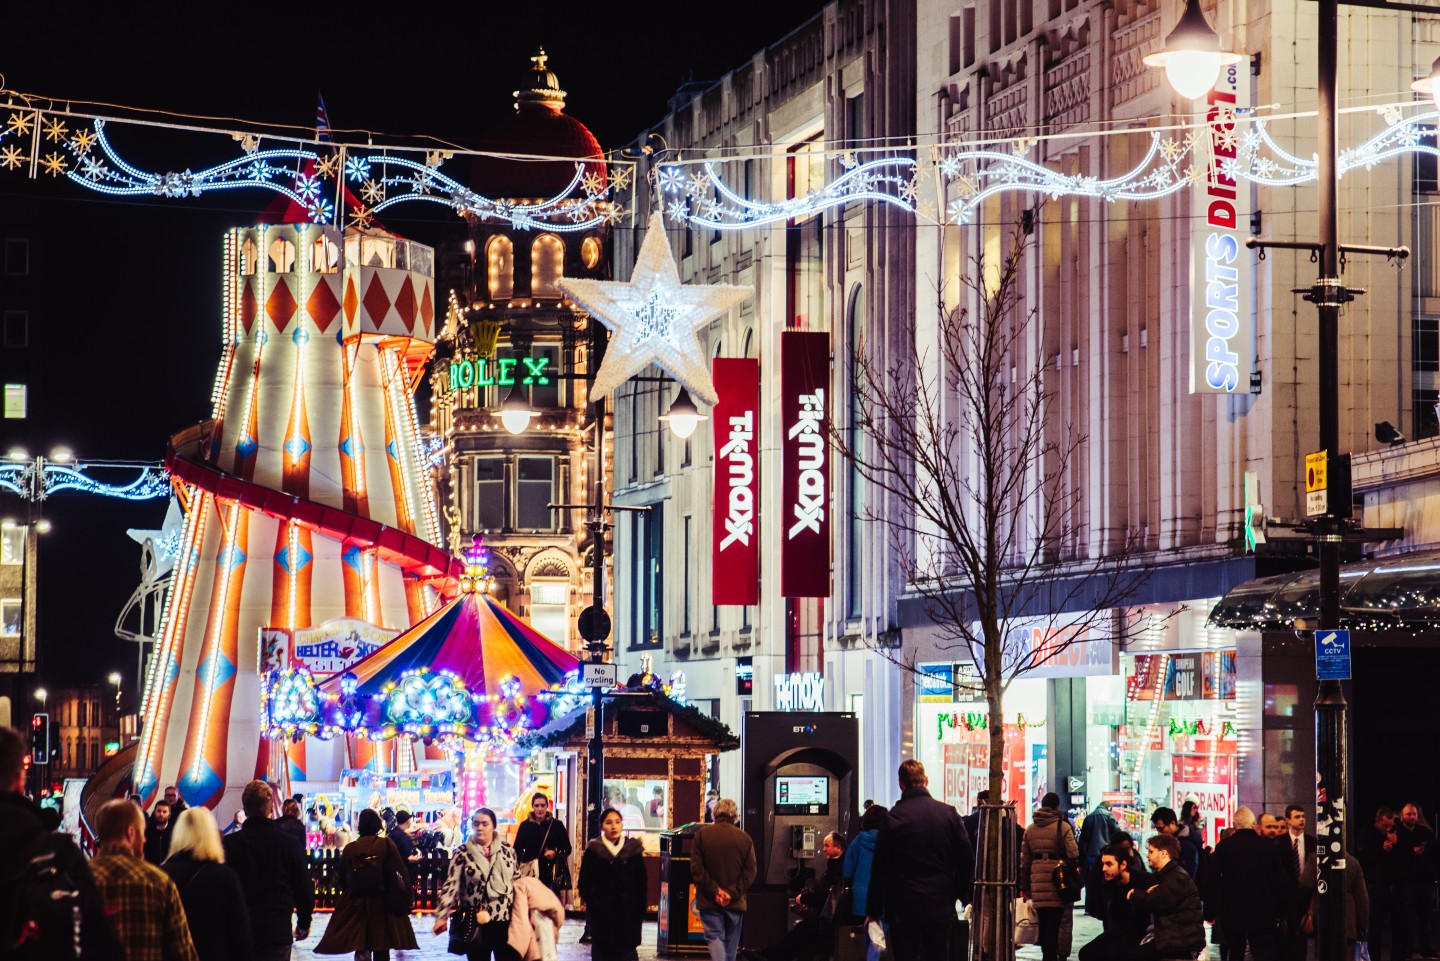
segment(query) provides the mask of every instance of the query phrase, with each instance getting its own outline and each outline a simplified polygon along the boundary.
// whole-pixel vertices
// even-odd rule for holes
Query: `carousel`
[[[488,553],[478,535],[467,550],[458,596],[340,673],[318,678],[301,665],[272,670],[262,678],[262,722],[265,735],[286,746],[342,738],[376,749],[358,754],[391,761],[341,770],[333,806],[338,820],[351,822],[363,807],[405,809],[424,817],[456,806],[466,813],[487,805],[510,814],[534,788],[533,780],[512,749],[517,739],[575,711],[590,693],[577,685],[578,659],[530,627],[489,594]]]

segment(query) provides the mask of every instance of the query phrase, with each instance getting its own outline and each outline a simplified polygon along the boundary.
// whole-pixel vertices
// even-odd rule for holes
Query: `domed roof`
[[[583,123],[564,113],[566,92],[559,86],[558,77],[545,65],[548,58],[542,47],[530,58],[532,65],[515,94],[515,111],[486,132],[482,149],[488,151],[571,159],[551,162],[524,159],[504,160],[493,157],[476,157],[472,166],[471,186],[476,192],[491,198],[536,199],[548,198],[562,192],[575,177],[574,159],[583,158],[603,159],[603,152],[598,141]],[[604,176],[604,165],[592,165],[591,170]]]

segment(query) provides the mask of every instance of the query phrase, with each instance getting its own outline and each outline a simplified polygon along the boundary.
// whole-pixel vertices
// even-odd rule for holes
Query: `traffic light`
[[[32,716],[31,749],[32,762],[36,765],[48,765],[50,761],[50,718],[48,713],[37,713]]]

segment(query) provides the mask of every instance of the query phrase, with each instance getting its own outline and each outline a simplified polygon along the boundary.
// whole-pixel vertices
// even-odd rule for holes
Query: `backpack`
[[[0,952],[17,961],[58,961],[77,958],[123,961],[124,952],[114,928],[106,915],[103,900],[82,855],[67,835],[47,831],[33,838],[0,875],[0,900],[7,912],[0,916],[0,933],[4,933]]]
[[[385,894],[384,854],[383,850],[374,853],[357,855],[351,867],[349,882],[349,893],[353,896],[376,896]]]

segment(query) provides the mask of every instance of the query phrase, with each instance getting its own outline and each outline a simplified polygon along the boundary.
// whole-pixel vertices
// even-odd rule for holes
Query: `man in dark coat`
[[[155,865],[163,863],[168,855],[174,823],[170,806],[165,800],[155,801],[147,822],[144,841],[144,860]]]
[[[753,842],[748,834],[738,827],[738,807],[733,799],[719,798],[713,809],[714,822],[696,834],[690,863],[695,892],[695,906],[704,928],[704,936],[712,961],[735,961],[747,904],[746,894],[758,871]]]
[[[1139,946],[1149,927],[1149,914],[1129,900],[1129,891],[1138,888],[1142,890],[1150,885],[1150,875],[1142,869],[1133,873],[1129,850],[1121,844],[1107,846],[1098,860],[1097,874],[1102,878],[1097,894],[1096,907],[1103,922],[1103,932],[1079,950],[1079,961],[1125,961],[1133,950]]]
[[[1286,807],[1284,815],[1286,830],[1278,840],[1287,877],[1290,902],[1286,907],[1286,931],[1281,941],[1280,954],[1281,961],[1306,961],[1308,942],[1314,932],[1313,913],[1314,896],[1318,874],[1317,842],[1315,836],[1306,832],[1306,813],[1303,807],[1292,804]]]
[[[879,831],[865,914],[871,920],[885,919],[891,924],[889,941],[896,961],[949,961],[956,912],[955,901],[969,901],[975,853],[963,823],[953,806],[934,799],[927,790],[928,780],[922,763],[912,758],[901,763],[898,776],[901,798],[890,810],[886,826]]]
[[[242,806],[247,817],[241,830],[223,838],[226,862],[239,875],[252,925],[256,961],[285,961],[290,958],[291,943],[308,937],[314,903],[313,885],[307,867],[303,847],[292,838],[284,835],[272,819],[273,793],[267,782],[256,780],[247,784],[242,795]],[[293,912],[296,917],[293,937],[290,918]]]
[[[1154,873],[1149,887],[1132,889],[1126,896],[1133,906],[1153,915],[1154,939],[1140,945],[1129,953],[1129,961],[1159,961],[1163,959],[1194,958],[1205,945],[1204,911],[1197,885],[1179,863],[1180,840],[1172,834],[1158,834],[1148,840],[1147,860]]]
[[[791,901],[791,909],[802,918],[779,942],[756,952],[741,952],[748,961],[796,961],[803,958],[825,958],[834,942],[834,905],[829,904],[843,878],[842,868],[846,843],[844,837],[837,832],[829,832],[822,841],[822,850],[826,859],[824,873],[807,882]]]
[[[548,887],[554,888],[554,879],[558,871],[564,879],[570,875],[565,866],[572,850],[571,842],[565,825],[552,815],[548,796],[538,793],[533,797],[531,817],[518,826],[514,846],[519,864],[535,861],[539,880]]]
[[[1199,869],[1201,851],[1198,839],[1191,833],[1182,834],[1180,825],[1175,811],[1167,807],[1159,807],[1152,813],[1152,827],[1157,834],[1162,834],[1176,837],[1180,844],[1180,853],[1177,859],[1180,865],[1191,876],[1192,880],[1197,880]]]
[[[1280,929],[1290,904],[1289,881],[1277,845],[1257,832],[1254,812],[1246,807],[1238,807],[1234,817],[1235,832],[1216,845],[1207,875],[1205,908],[1206,919],[1219,924],[1230,957],[1244,960],[1247,944],[1253,961],[1275,961],[1279,945]]]
[[[295,799],[286,799],[282,805],[282,815],[276,819],[276,825],[284,834],[295,839],[303,849],[307,846],[307,833],[305,824],[301,819],[301,806]]]
[[[1099,918],[1103,916],[1101,912],[1101,886],[1104,880],[1099,869],[1099,862],[1103,849],[1111,843],[1112,836],[1118,829],[1118,825],[1111,811],[1111,804],[1107,801],[1101,801],[1083,822],[1079,839],[1079,845],[1085,881],[1085,912],[1091,916]]]
[[[1399,835],[1396,826],[1396,813],[1388,807],[1380,807],[1371,825],[1358,832],[1358,855],[1361,862],[1369,900],[1368,944],[1372,961],[1380,961],[1387,927],[1390,935],[1391,957],[1397,961],[1407,961],[1394,952],[1399,945],[1394,913],[1396,904],[1395,879]]]
[[[1394,877],[1395,911],[1395,957],[1403,960],[1409,957],[1412,950],[1422,958],[1438,957],[1431,944],[1429,919],[1430,901],[1435,883],[1436,835],[1422,822],[1418,805],[1408,802],[1401,810],[1399,823],[1396,827],[1397,841],[1395,847]]]
[[[979,845],[979,830],[981,814],[981,806],[989,803],[989,790],[984,790],[977,793],[974,807],[971,813],[963,817],[962,821],[967,831],[967,835],[971,840],[973,845]]]

